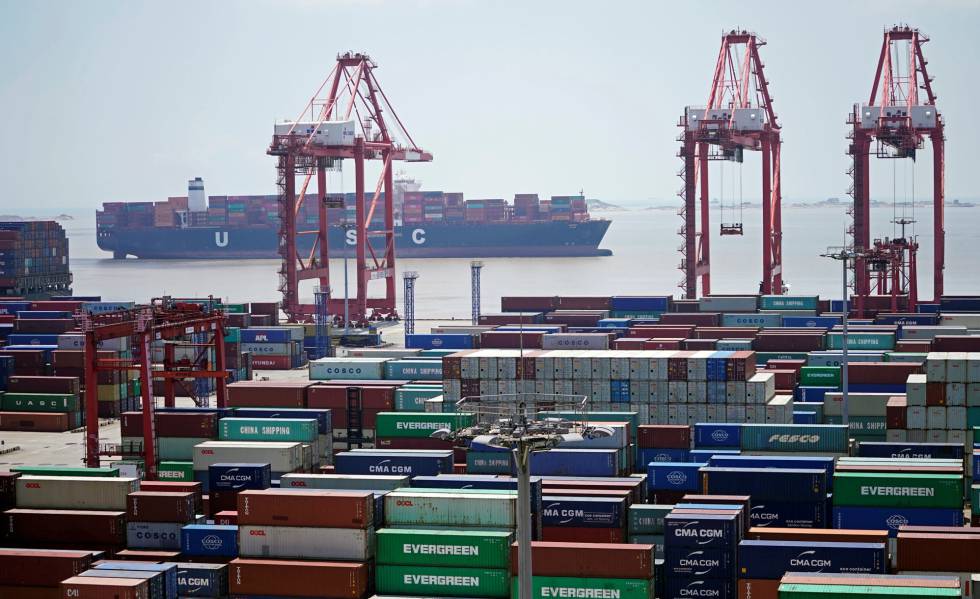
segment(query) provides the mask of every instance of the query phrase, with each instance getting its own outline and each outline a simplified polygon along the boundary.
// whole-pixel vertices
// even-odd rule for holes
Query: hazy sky
[[[210,194],[272,193],[275,188],[274,160],[265,154],[275,119],[294,118],[332,67],[338,51],[366,50],[380,65],[375,74],[418,143],[435,154],[434,163],[408,165],[407,171],[423,181],[426,188],[464,191],[468,197],[511,197],[516,191],[563,195],[584,188],[588,196],[615,202],[672,201],[678,188],[677,119],[686,104],[704,104],[722,32],[735,26],[754,30],[769,42],[761,51],[783,131],[783,187],[785,198],[843,197],[848,186],[845,119],[854,101],[867,101],[883,28],[901,21],[919,27],[933,39],[924,47],[947,126],[947,197],[976,197],[980,131],[976,66],[980,61],[980,3],[974,1],[666,2],[413,0],[91,1],[0,0],[0,106],[6,126],[0,140],[0,174],[4,184],[0,212],[90,211],[103,201],[158,200],[185,193],[188,177],[203,176]],[[929,184],[931,152],[917,165],[876,165],[873,194],[892,198],[892,180],[914,183],[920,196]],[[751,155],[743,168],[745,200],[757,201],[759,158]]]

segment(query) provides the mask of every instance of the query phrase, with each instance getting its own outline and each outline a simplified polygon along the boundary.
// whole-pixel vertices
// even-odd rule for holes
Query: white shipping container
[[[965,406],[966,404],[967,387],[966,383],[952,382],[946,384],[946,406]]]
[[[886,417],[887,400],[896,394],[884,393],[859,393],[849,392],[848,397],[848,413],[852,416]],[[843,411],[843,394],[839,392],[827,392],[824,398],[824,415],[831,416],[841,416]]]
[[[961,326],[970,329],[980,329],[980,314],[960,313],[945,313],[940,315],[940,323],[944,326]]]
[[[775,394],[775,374],[768,372],[758,372],[749,379],[746,383],[746,403],[754,405],[765,405]]]
[[[706,296],[699,299],[699,312],[756,312],[759,304],[759,296]]]
[[[907,377],[906,388],[907,401],[909,406],[926,406],[926,394],[927,374],[911,374]]]
[[[980,383],[980,352],[969,352],[967,359],[967,383]]]
[[[731,404],[746,404],[746,381],[729,381],[725,383],[726,391],[726,403]]]
[[[955,406],[950,406],[946,408],[946,428],[949,430],[965,430],[967,427],[967,410],[965,407]]]
[[[118,477],[85,477],[24,475],[16,479],[16,504],[18,508],[39,509],[94,510],[127,510],[127,494],[139,491],[139,479]]]
[[[925,430],[907,430],[907,442],[912,443],[922,443],[926,442],[927,435]]]
[[[946,443],[948,439],[947,431],[943,430],[930,430],[925,431],[925,442],[932,443]]]
[[[309,380],[339,380],[348,379],[379,380],[384,378],[384,365],[390,358],[366,358],[329,357],[309,361]]]
[[[131,549],[148,549],[179,550],[181,546],[181,530],[185,523],[162,522],[131,522],[127,522],[127,547]]]
[[[893,443],[904,443],[909,441],[908,436],[908,431],[905,429],[888,429],[886,432],[886,442]]]
[[[944,326],[922,325],[910,325],[902,327],[902,338],[906,340],[932,340],[938,335],[967,335],[968,331],[966,327],[962,326]]]
[[[931,352],[927,354],[926,363],[926,377],[929,382],[946,382],[946,370],[947,352]]]
[[[420,349],[394,348],[340,348],[343,353],[343,357],[374,358],[402,358],[418,356],[422,350]]]
[[[947,438],[949,443],[954,443],[962,445],[966,443],[967,438],[968,434],[972,440],[972,431],[958,430],[948,430],[947,433]]]
[[[240,557],[283,559],[306,559],[366,561],[374,556],[374,532],[372,528],[360,529],[246,525],[239,528],[239,553]]]
[[[946,377],[946,382],[963,383],[967,382],[967,366],[968,354],[965,352],[947,352]]]
[[[725,417],[727,422],[745,422],[746,406],[743,404],[739,405],[725,405]]]
[[[917,430],[923,430],[927,428],[927,423],[926,406],[907,406],[906,422],[908,429]]]
[[[269,463],[272,472],[281,473],[291,472],[303,468],[303,450],[301,442],[255,442],[233,441],[210,441],[194,446],[192,459],[194,471],[207,471],[210,466],[217,463]]]
[[[927,428],[931,430],[945,430],[947,427],[947,409],[943,406],[931,406],[927,408]]]
[[[777,424],[792,424],[793,418],[793,399],[791,395],[776,395],[766,404],[766,423]]]
[[[668,385],[668,403],[674,403],[678,404],[687,402],[688,395],[687,390],[688,383],[683,381],[671,381],[667,383]]]
[[[967,406],[972,407],[980,407],[980,383],[967,383]]]

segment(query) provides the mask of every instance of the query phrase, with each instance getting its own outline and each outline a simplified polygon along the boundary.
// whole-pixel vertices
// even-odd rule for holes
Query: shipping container
[[[833,511],[833,526],[844,529],[857,528],[887,530],[890,536],[895,537],[901,527],[906,527],[911,525],[932,526],[945,526],[962,527],[964,523],[963,509],[957,508],[918,508],[834,506]]]
[[[759,579],[779,579],[787,572],[821,572],[832,573],[836,572],[878,574],[886,574],[888,566],[885,544],[875,543],[845,543],[796,541],[744,540],[739,543],[739,575],[744,578]]]
[[[228,566],[223,564],[189,563],[178,563],[176,576],[177,582],[177,597],[197,597],[220,598],[226,596],[228,592]]]
[[[374,503],[373,493],[365,491],[328,491],[284,489],[270,489],[259,491],[249,490],[238,493],[237,498],[238,525],[253,525],[368,529],[374,521],[373,507]]]
[[[374,528],[328,528],[324,527],[253,525],[239,524],[239,554],[243,557],[364,561],[373,559],[374,541]]]
[[[376,566],[377,575],[376,580],[377,592],[383,594],[423,597],[470,597],[507,598],[510,593],[508,570],[495,569],[447,567],[387,565]]]
[[[626,503],[624,499],[592,497],[584,497],[566,496],[546,494],[542,499],[541,522],[543,526],[565,526],[583,528],[624,528],[626,520]]]
[[[532,590],[531,599],[554,599],[559,597],[572,598],[631,599],[648,599],[653,596],[653,579],[584,578],[568,577],[534,576],[532,580]],[[514,577],[511,584],[511,597],[518,597],[518,579]]]
[[[62,597],[76,599],[150,599],[149,586],[148,581],[139,579],[125,578],[102,578],[76,576],[62,581],[60,586]]]
[[[848,472],[837,472],[834,476],[834,506],[866,506],[928,508],[963,508],[963,476],[940,474],[883,473]]]
[[[367,564],[346,562],[266,560],[238,558],[229,563],[229,590],[232,595],[311,597],[331,599],[362,599],[369,586],[369,569]]]
[[[647,580],[654,577],[654,547],[648,544],[576,543],[533,541],[531,547],[533,575],[578,578],[610,578]],[[510,564],[512,575],[518,576],[518,546],[515,542],[510,548]]]
[[[338,474],[346,474],[365,475],[374,474],[416,476],[430,476],[453,473],[453,451],[423,450],[409,451],[366,450],[356,450],[335,454],[335,469]]]
[[[139,490],[139,480],[134,478],[113,477],[23,476],[16,480],[17,508],[63,509],[126,510],[128,494]]]
[[[183,556],[198,558],[233,558],[238,556],[238,526],[211,524],[191,524],[184,526],[181,530],[181,552]]]
[[[384,499],[385,521],[388,526],[434,526],[500,528],[516,528],[516,494],[474,494],[461,490],[456,493],[418,493],[407,489],[388,493]]]
[[[752,496],[753,500],[788,501],[816,501],[824,499],[828,493],[828,473],[824,468],[816,469],[806,469],[707,466],[700,469],[702,492],[706,494],[714,494],[727,495],[744,494]]]
[[[129,520],[145,522],[178,522],[185,523],[195,519],[195,494],[188,492],[154,492],[138,491],[129,494],[127,498],[127,516]]]
[[[512,532],[484,530],[451,530],[386,528],[377,531],[377,562],[383,564],[413,566],[413,565],[455,567],[505,569],[509,567],[510,545],[514,536]]]
[[[847,453],[847,427],[841,425],[801,425],[743,424],[741,432],[741,449],[752,451],[795,452],[816,452]]]

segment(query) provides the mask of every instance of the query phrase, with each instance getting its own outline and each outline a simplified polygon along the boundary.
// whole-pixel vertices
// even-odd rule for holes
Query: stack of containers
[[[237,418],[262,419],[315,419],[317,423],[317,429],[316,444],[318,448],[319,464],[324,465],[332,464],[333,453],[332,448],[333,430],[331,410],[322,409],[274,408],[236,408],[232,415]]]
[[[441,357],[419,357],[415,358],[396,359],[388,360],[384,365],[384,378],[390,380],[442,381],[442,362]]]
[[[816,528],[826,527],[829,504],[829,476],[826,464],[813,464],[811,468],[805,461],[783,463],[757,460],[732,455],[730,460],[723,459],[728,456],[714,456],[710,465],[700,469],[703,492],[709,495],[749,495],[752,499],[752,508],[749,514],[749,520],[752,526],[766,526]]]
[[[603,543],[625,543],[627,539],[626,530],[627,512],[631,502],[629,491],[563,490],[554,490],[548,489],[542,497],[541,524],[541,540],[548,541],[578,543],[584,542]]]
[[[236,463],[269,464],[272,472],[271,477],[276,481],[282,474],[303,471],[304,461],[303,444],[296,442],[258,442],[236,441],[208,441],[194,446],[193,461],[195,480],[203,483],[209,478],[208,471],[211,465],[226,463]]]
[[[861,599],[878,596],[894,598],[909,597],[962,597],[960,578],[948,576],[901,575],[875,576],[850,574],[802,573],[788,573],[778,583],[778,597],[789,599],[801,599],[813,597],[833,597],[839,599]]]
[[[961,581],[963,590],[971,588],[971,574],[980,570],[980,537],[973,528],[964,528],[919,526],[921,527],[905,527],[898,532],[896,553],[897,557],[896,572],[908,574],[925,572],[936,573],[948,573],[958,575]],[[976,585],[972,589],[976,593]]]
[[[75,377],[59,377],[19,376],[15,375],[8,378],[6,391],[0,395],[0,411],[5,412],[5,419],[20,421],[20,430],[32,430],[48,432],[62,432],[82,426],[82,406],[79,379]]]
[[[328,357],[311,361],[309,365],[309,377],[311,381],[322,380],[380,380],[385,379],[385,363],[392,358],[358,357]]]
[[[658,560],[663,558],[664,536],[664,518],[673,509],[673,505],[635,503],[629,506],[627,529],[629,543],[649,544],[654,545]]]
[[[0,592],[9,597],[38,597],[47,598],[66,597],[62,593],[60,585],[63,580],[69,579],[86,570],[91,565],[93,556],[91,551],[78,550],[74,551],[60,550],[0,548]]]
[[[334,470],[337,474],[366,475],[379,474],[383,475],[428,476],[453,473],[453,450],[392,450],[370,449],[354,449],[350,451],[336,453]]]
[[[453,450],[453,441],[432,438],[433,433],[440,430],[455,431],[461,428],[472,426],[475,422],[474,415],[469,413],[388,412],[379,412],[375,418],[376,446],[381,449],[413,450],[420,449]]]
[[[403,595],[421,597],[437,597],[458,596],[503,598],[509,596],[509,546],[517,525],[517,492],[508,490],[458,489],[406,489],[392,491],[384,497],[385,528],[378,531],[378,555],[376,592],[381,595]]]
[[[218,440],[223,441],[290,442],[302,443],[304,458],[303,468],[308,471],[319,467],[323,449],[319,447],[320,432],[319,421],[314,418],[252,418],[228,417],[218,421]]]
[[[893,537],[902,525],[963,526],[964,481],[961,460],[941,460],[874,458],[851,458],[838,464],[834,477],[833,515],[835,528],[864,528],[888,530]]]
[[[737,510],[723,509],[718,510],[704,509],[668,514],[665,518],[665,565],[667,597],[716,597],[720,599],[733,599],[737,597],[735,585],[738,574],[738,555],[737,548],[744,531],[742,520],[744,514]]]
[[[114,551],[123,548],[126,542],[126,529],[127,495],[139,490],[139,480],[134,478],[89,476],[56,476],[22,475],[15,479],[16,510],[7,510],[6,530],[11,539],[22,545],[67,548],[74,546],[101,547]]]
[[[532,558],[532,598],[545,599],[556,597],[617,597],[621,599],[646,599],[654,596],[654,547],[649,544],[627,544],[569,543],[534,541],[531,548]],[[515,542],[511,547],[511,597],[518,596],[518,547]]]
[[[127,498],[127,545],[129,549],[181,550],[181,527],[197,521],[195,510],[195,494],[190,492],[157,492],[138,491],[129,494]]]
[[[421,382],[414,382],[399,387],[395,390],[394,409],[396,411],[418,412],[425,411],[425,403],[427,400],[441,397],[443,392],[441,380],[437,383]]]
[[[640,425],[637,429],[637,456],[634,471],[639,472],[645,472],[647,464],[654,462],[687,462],[691,445],[691,428],[687,425]]]
[[[333,450],[342,450],[354,447],[373,447],[375,440],[375,419],[379,412],[393,411],[395,390],[404,383],[400,381],[361,380],[337,380],[309,386],[307,404],[310,408],[330,410],[333,429]],[[376,370],[383,367],[379,364],[375,364]]]
[[[302,366],[306,361],[306,355],[303,347],[305,331],[302,325],[276,327],[257,327],[240,330],[241,346],[241,351],[251,354],[252,366],[258,370],[287,370]]]
[[[222,514],[227,517],[232,515],[227,513],[237,509],[237,495],[240,491],[269,489],[272,485],[272,475],[270,463],[230,463],[215,463],[210,465],[203,482],[209,494],[209,505],[211,513],[215,515]]]
[[[980,422],[980,352],[930,352],[926,357],[925,374],[909,374],[906,383],[907,412],[904,421],[891,422],[887,434],[887,441],[901,442],[968,443],[967,432],[970,427]]]

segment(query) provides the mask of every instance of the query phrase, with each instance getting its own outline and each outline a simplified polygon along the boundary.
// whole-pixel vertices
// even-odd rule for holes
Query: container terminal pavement
[[[112,372],[84,381],[84,337],[74,321],[79,311],[105,312],[134,304],[71,297],[42,302],[0,301],[0,509],[0,598],[313,597],[517,597],[517,486],[511,454],[492,444],[439,438],[432,432],[470,427],[476,416],[456,408],[462,397],[515,394],[589,397],[588,421],[610,431],[606,436],[569,441],[530,457],[533,598],[647,599],[651,598],[980,597],[973,579],[980,570],[980,486],[974,486],[976,426],[980,426],[980,297],[946,296],[911,313],[879,313],[849,320],[846,409],[844,413],[842,305],[818,297],[744,295],[677,300],[667,296],[504,297],[499,313],[481,315],[478,325],[440,324],[427,333],[406,335],[404,344],[348,349],[345,356],[309,360],[310,327],[279,323],[275,304],[225,304],[228,407],[199,407],[187,396],[154,412],[157,480],[141,480],[144,434],[137,379]],[[79,431],[86,397],[97,397],[101,437],[118,450],[97,468],[83,467],[84,434]],[[200,358],[189,343],[152,347],[153,361]],[[129,358],[133,348],[121,341],[99,348],[108,355]],[[572,419],[575,413],[548,412],[541,418]]]

